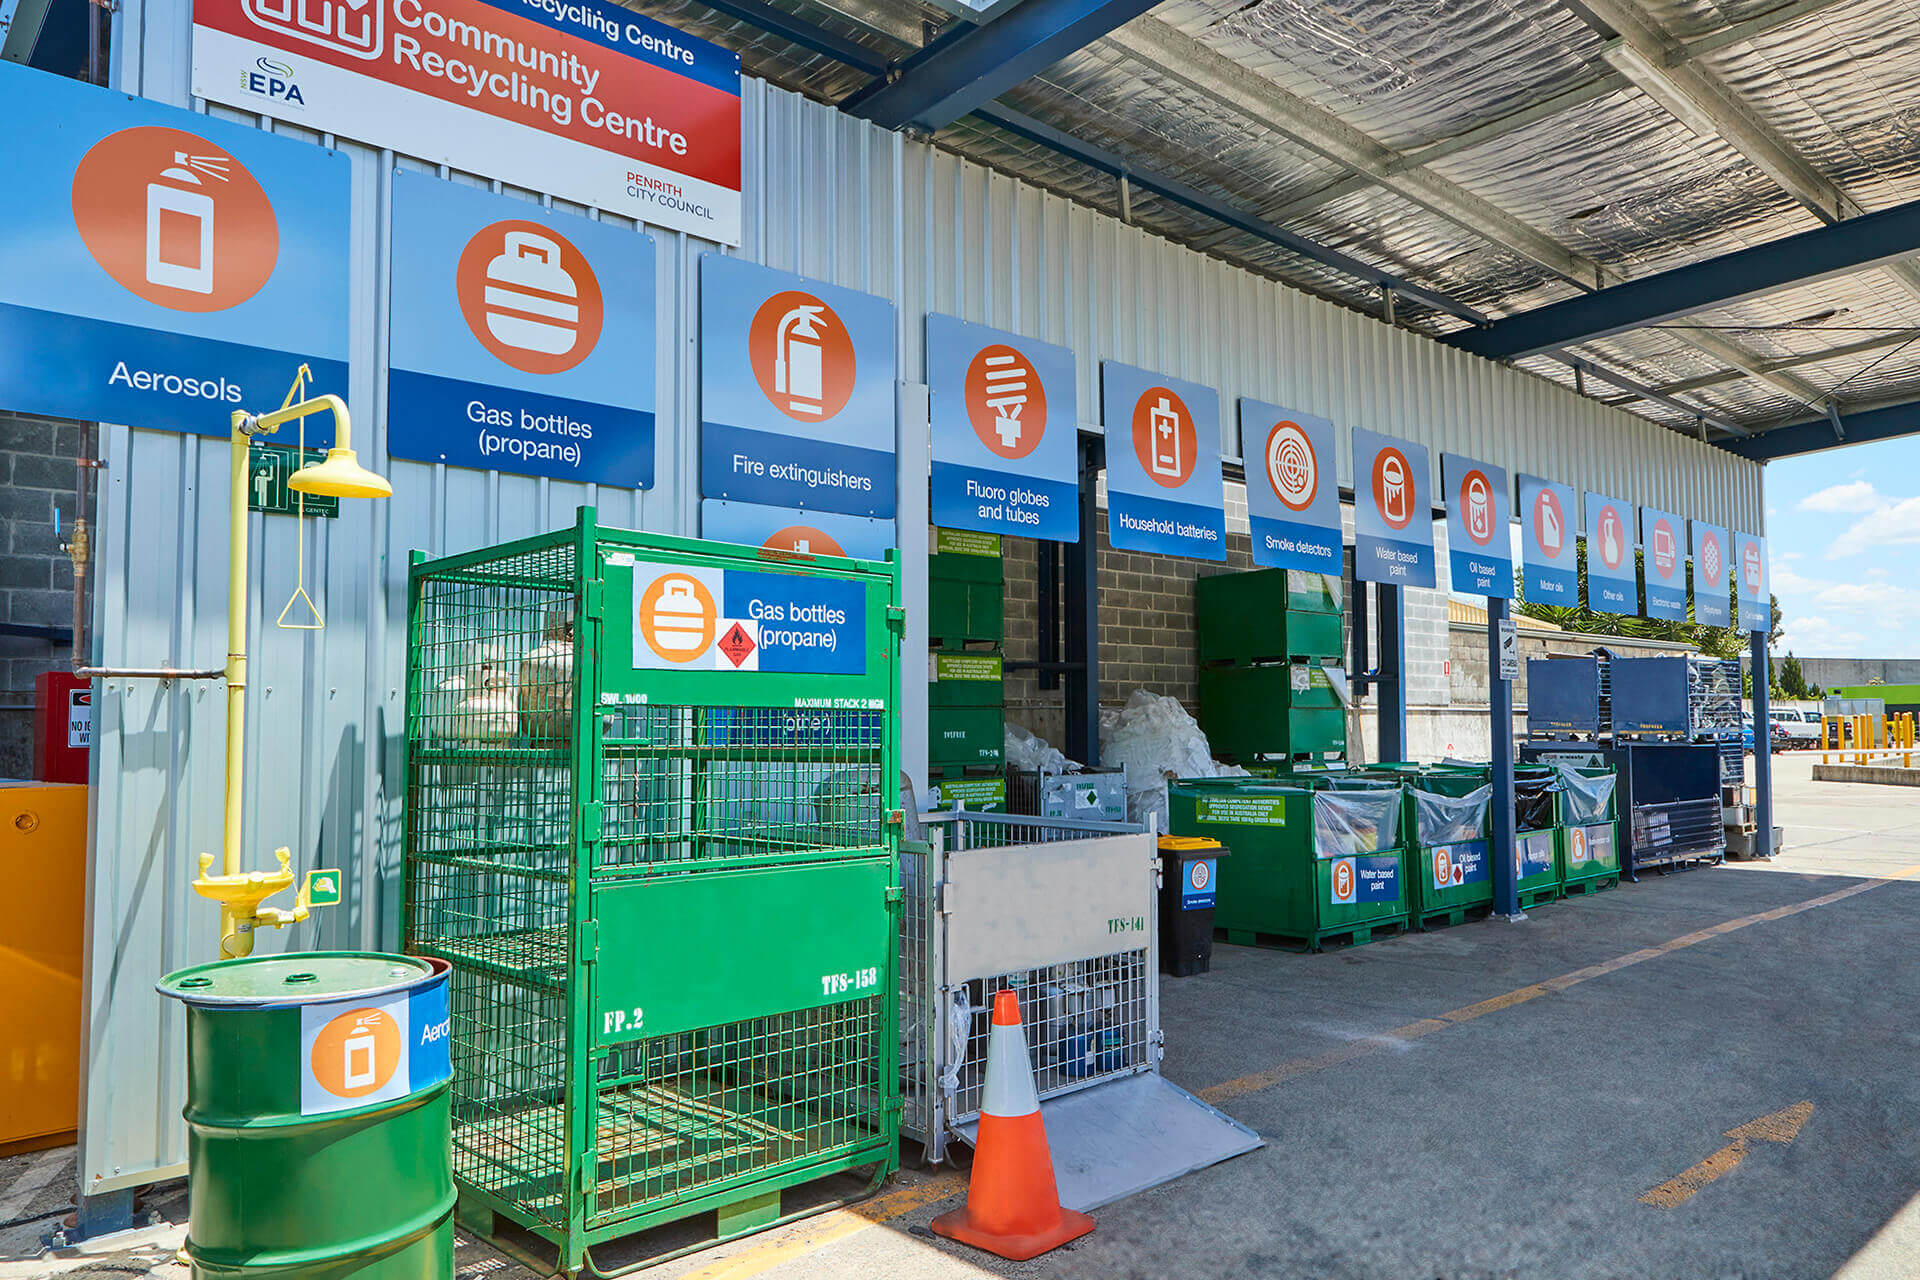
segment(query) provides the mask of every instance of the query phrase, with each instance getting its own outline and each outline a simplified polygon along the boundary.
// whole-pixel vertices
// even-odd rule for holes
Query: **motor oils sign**
[[[683,671],[856,674],[864,671],[865,596],[860,584],[832,578],[699,567],[668,567],[641,564],[634,567],[632,666],[636,669]]]
[[[1355,512],[1355,578],[1404,587],[1432,588],[1436,581],[1430,497],[1430,461],[1426,447],[1356,427],[1353,433]]]
[[[46,124],[12,130],[8,148],[9,203],[0,231],[0,351],[0,402],[13,410],[226,437],[234,409],[279,405],[293,370],[306,362],[318,390],[346,389],[350,167],[344,154],[6,63],[0,65],[0,105],[12,119]]]
[[[1456,591],[1509,599],[1515,594],[1510,534],[1508,478],[1505,469],[1453,454],[1443,452],[1441,462],[1446,495],[1451,588]]]
[[[896,507],[894,310],[889,301],[710,252],[701,258],[701,496],[775,507],[891,518]]]
[[[1525,596],[1528,602],[1573,608],[1579,605],[1576,534],[1578,515],[1572,487],[1522,473],[1518,478],[1519,500],[1518,514],[1521,525]]]
[[[1219,454],[1220,426],[1218,395],[1212,389],[1113,361],[1102,362],[1102,411],[1107,433],[1107,476],[1109,507],[1109,542],[1114,548],[1222,561],[1226,558],[1224,488]]]
[[[1325,418],[1243,398],[1239,402],[1241,448],[1244,459],[1253,557],[1256,564],[1335,575],[1343,571],[1343,547],[1334,425]]]
[[[401,152],[725,244],[739,243],[741,126],[739,56],[604,0],[522,3],[511,0],[193,0],[193,92],[200,97]]]
[[[652,237],[622,227],[549,211],[527,202],[419,174],[394,174],[388,444],[395,457],[625,488],[651,488],[655,471],[654,248]]]

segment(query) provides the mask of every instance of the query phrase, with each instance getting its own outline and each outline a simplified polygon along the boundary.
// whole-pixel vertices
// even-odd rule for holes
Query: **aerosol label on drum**
[[[301,1006],[300,1085],[302,1115],[313,1115],[348,1110],[403,1097],[450,1078],[450,1022],[445,981],[436,982],[422,988],[369,998]]]

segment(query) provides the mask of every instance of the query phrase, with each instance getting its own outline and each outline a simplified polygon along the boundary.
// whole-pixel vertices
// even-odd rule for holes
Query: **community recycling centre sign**
[[[1634,553],[1634,508],[1630,505],[1599,494],[1586,493],[1588,607],[1597,612],[1631,615],[1639,614],[1638,585]]]
[[[1518,478],[1525,598],[1530,603],[1576,608],[1579,604],[1576,534],[1578,515],[1572,487],[1522,473]]]
[[[1217,393],[1213,389],[1112,361],[1102,362],[1103,420],[1105,424],[1110,543],[1114,548],[1222,561],[1226,558],[1224,490],[1219,453],[1220,423]]]
[[[10,199],[0,230],[0,401],[12,410],[226,437],[233,409],[277,407],[299,363],[310,365],[315,389],[344,391],[347,377],[348,320],[349,163],[337,152],[0,62],[0,106],[17,125],[9,134]]]
[[[404,172],[394,174],[388,448],[397,457],[627,488],[651,488],[655,470],[654,249],[651,237],[436,178]]]
[[[1242,397],[1239,403],[1241,450],[1244,458],[1253,557],[1256,564],[1335,575],[1343,573],[1343,544],[1333,423],[1325,418]]]
[[[1436,581],[1430,500],[1430,461],[1426,447],[1356,427],[1353,438],[1356,543],[1355,548],[1355,578],[1399,586],[1433,588]]]

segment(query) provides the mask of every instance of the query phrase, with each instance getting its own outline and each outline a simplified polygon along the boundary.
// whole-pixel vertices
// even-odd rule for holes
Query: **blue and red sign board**
[[[825,555],[881,560],[896,546],[896,527],[894,522],[824,511],[806,511],[710,499],[701,503],[701,536],[706,539],[730,542],[793,555]]]
[[[233,409],[278,407],[300,363],[310,365],[316,388],[340,390],[347,384],[350,164],[338,152],[7,63],[0,63],[0,111],[22,124],[8,135],[8,209],[0,228],[0,402],[13,410],[225,437]]]
[[[813,674],[857,674],[864,671],[865,590],[859,582],[814,576],[686,566],[636,565],[634,570],[632,663],[636,669]]]
[[[1446,494],[1451,587],[1454,591],[1511,599],[1515,593],[1509,520],[1509,492],[1505,469],[1454,454],[1442,453],[1442,471]]]
[[[1687,616],[1686,523],[1680,516],[1651,508],[1642,508],[1640,514],[1646,615],[1652,618],[1684,622]]]
[[[1358,580],[1432,589],[1436,581],[1430,498],[1430,460],[1426,447],[1356,427],[1353,438],[1356,546],[1355,575]]]
[[[1701,625],[1724,627],[1731,625],[1730,587],[1732,579],[1733,545],[1727,528],[1693,519],[1691,526],[1693,573],[1694,620]]]
[[[1332,859],[1330,869],[1330,902],[1334,905],[1356,905],[1397,902],[1401,896],[1398,855],[1347,855]]]
[[[1328,419],[1245,398],[1239,401],[1241,448],[1244,457],[1253,557],[1256,564],[1336,575],[1343,573],[1343,545],[1334,426]]]
[[[1734,535],[1735,555],[1734,571],[1738,574],[1739,629],[1749,632],[1769,632],[1772,625],[1770,583],[1766,552],[1766,540],[1759,536],[1741,533]]]
[[[1069,349],[939,314],[928,314],[925,328],[930,408],[931,462],[931,521],[937,526],[1070,542],[1078,541],[1078,426],[1074,356]]]
[[[651,488],[655,472],[654,247],[651,237],[619,226],[548,211],[537,205],[425,175],[394,174],[388,448],[396,457],[628,488]]]
[[[701,258],[701,496],[786,508],[891,518],[896,512],[894,308],[888,300],[710,252]]]
[[[1589,492],[1586,496],[1588,607],[1593,611],[1635,616],[1639,614],[1639,586],[1635,563],[1634,509],[1630,504]]]
[[[1576,531],[1579,519],[1572,487],[1522,473],[1518,478],[1525,598],[1531,603],[1573,608],[1579,605]]]
[[[1110,544],[1116,548],[1221,561],[1226,558],[1224,488],[1219,453],[1220,423],[1217,393],[1210,388],[1113,361],[1102,362],[1103,421],[1106,429]]]

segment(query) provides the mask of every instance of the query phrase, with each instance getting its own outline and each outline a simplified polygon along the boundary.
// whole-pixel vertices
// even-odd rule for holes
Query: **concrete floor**
[[[964,1190],[959,1176],[907,1173],[873,1201],[667,1265],[652,1274],[684,1280],[971,1277],[1435,1277],[1647,1278],[1744,1277],[1880,1280],[1920,1275],[1920,1040],[1920,967],[1903,962],[1920,927],[1920,789],[1811,783],[1806,756],[1779,761],[1777,779],[1788,850],[1774,862],[1678,873],[1535,911],[1522,924],[1480,923],[1312,957],[1223,946],[1210,976],[1162,982],[1168,1076],[1261,1132],[1265,1148],[1102,1210],[1093,1236],[1028,1264],[1008,1264],[932,1238],[926,1224]],[[173,1277],[184,1196],[162,1187],[152,1206],[168,1222],[96,1256],[32,1257],[41,1223],[0,1230],[0,1278],[99,1270]],[[71,1188],[71,1150],[0,1163],[0,1222],[60,1204]],[[531,1273],[463,1235],[456,1258],[462,1280],[520,1280]],[[1638,1199],[1702,1162],[1723,1174],[1671,1208]],[[1792,1107],[1795,1135],[1731,1139],[1729,1130]],[[641,1254],[638,1246],[609,1246],[598,1259],[607,1267]],[[655,1249],[685,1237],[658,1235],[638,1243]]]

